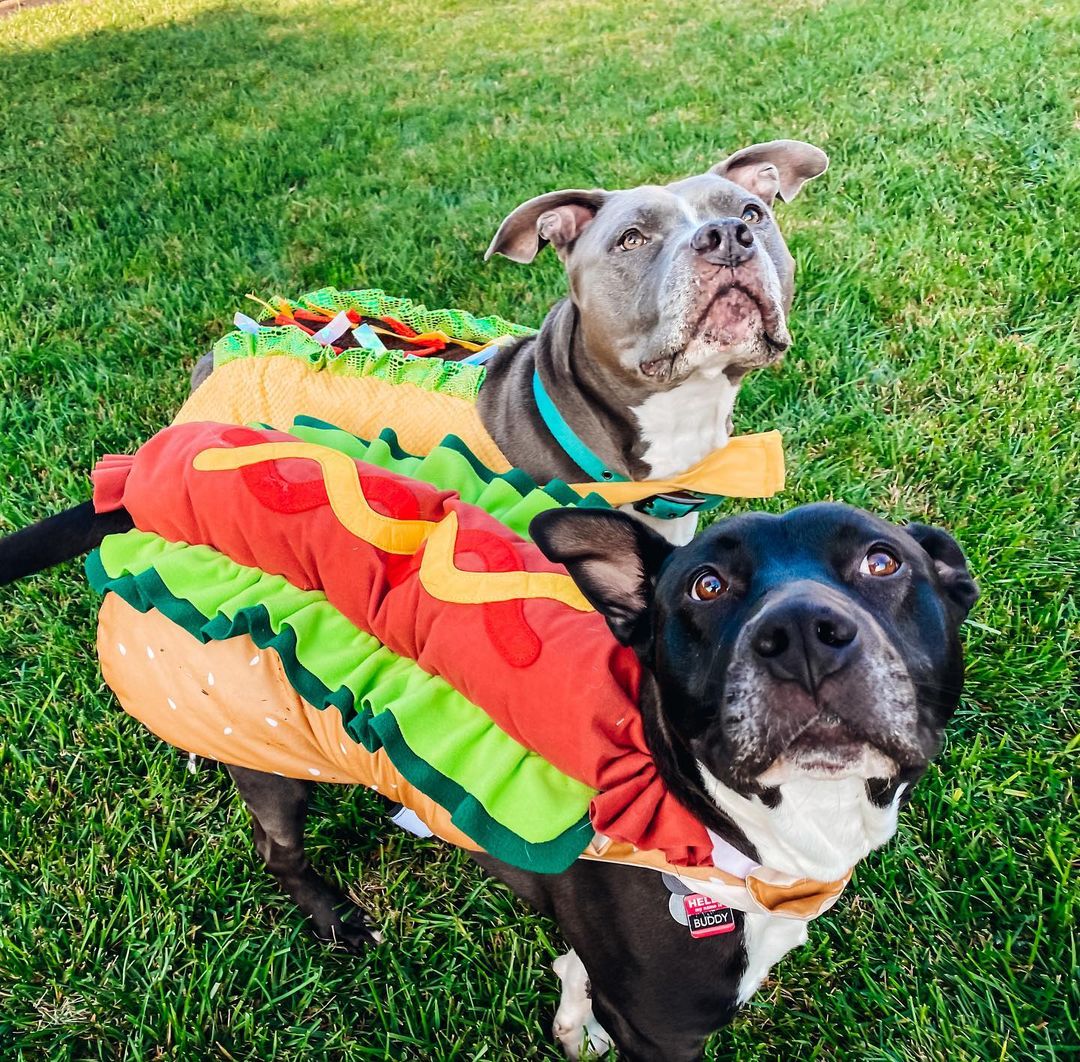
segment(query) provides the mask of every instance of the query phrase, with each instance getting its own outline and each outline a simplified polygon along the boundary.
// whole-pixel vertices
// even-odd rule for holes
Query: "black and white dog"
[[[902,528],[847,506],[818,503],[780,515],[748,514],[721,520],[684,547],[675,547],[640,521],[613,510],[556,510],[537,516],[531,531],[547,557],[563,564],[621,642],[634,648],[643,665],[640,705],[650,749],[667,786],[710,830],[753,861],[785,874],[828,882],[839,879],[896,831],[898,811],[937,751],[962,689],[963,665],[958,629],[978,595],[961,549],[946,532],[914,523]],[[557,924],[572,950],[555,962],[564,987],[554,1031],[570,1058],[614,1044],[626,1060],[698,1059],[705,1039],[753,995],[773,964],[807,937],[806,922],[767,914],[733,912],[735,930],[698,940],[671,913],[671,894],[661,874],[582,859],[561,875],[531,874],[482,855],[480,863]],[[304,851],[303,826],[311,783],[230,767],[254,820],[256,845],[271,872],[318,928],[331,918],[354,949],[379,938],[364,916],[313,869]],[[72,555],[72,544],[47,521],[0,543],[0,582]]]
[[[852,507],[817,503],[781,515],[747,514],[720,521],[682,548],[674,548],[641,524],[615,513],[555,512],[536,518],[532,532],[545,554],[565,565],[620,641],[633,647],[644,665],[640,702],[651,752],[667,785],[710,829],[758,862],[791,875],[829,881],[839,878],[895,832],[899,810],[938,749],[961,692],[964,665],[957,630],[979,594],[960,548],[945,531],[917,524],[898,527]],[[627,1059],[695,1059],[705,1039],[753,995],[775,961],[807,939],[806,922],[762,914],[736,914],[738,933],[696,940],[668,914],[668,889],[659,877],[581,861],[553,881],[483,860],[487,868],[557,921],[573,950],[560,961],[564,990],[555,1031],[572,1058],[584,1034],[601,1047],[613,1042]]]

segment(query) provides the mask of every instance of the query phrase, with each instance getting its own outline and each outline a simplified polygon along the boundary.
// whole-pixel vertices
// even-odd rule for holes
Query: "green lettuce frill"
[[[426,456],[412,455],[401,449],[393,429],[384,429],[376,440],[370,442],[316,418],[299,415],[286,431],[304,441],[340,450],[353,458],[437,487],[456,491],[463,501],[483,509],[520,537],[530,541],[529,524],[539,512],[558,507],[577,506],[593,508],[609,508],[608,503],[596,493],[583,498],[562,481],[554,480],[541,487],[526,473],[518,469],[496,474],[486,467],[458,436],[448,436]]]
[[[156,609],[203,643],[247,634],[261,649],[274,649],[294,690],[317,709],[340,711],[345,732],[370,752],[383,748],[400,774],[448,811],[455,825],[498,859],[550,873],[561,872],[573,862],[592,838],[587,809],[595,791],[561,772],[503,732],[477,707],[437,676],[429,675],[412,661],[394,654],[370,635],[356,628],[317,591],[300,590],[283,578],[235,563],[208,546],[172,543],[156,535],[138,530],[110,537],[87,559],[87,574],[95,591],[116,594],[141,613]]]

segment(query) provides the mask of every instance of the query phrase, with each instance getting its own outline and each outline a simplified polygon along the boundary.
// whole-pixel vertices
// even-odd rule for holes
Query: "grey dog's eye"
[[[631,250],[645,245],[648,241],[646,237],[637,229],[630,229],[622,235],[619,242],[619,246],[624,250]]]
[[[712,601],[723,595],[727,590],[729,584],[718,573],[710,568],[697,574],[690,587],[690,595],[693,600],[702,601]]]
[[[741,220],[748,224],[758,224],[763,218],[763,212],[756,206],[752,204],[747,204],[744,208],[741,215]]]
[[[876,546],[870,549],[862,561],[859,569],[862,574],[874,577],[883,577],[895,574],[902,567],[902,562],[889,550],[880,546]]]

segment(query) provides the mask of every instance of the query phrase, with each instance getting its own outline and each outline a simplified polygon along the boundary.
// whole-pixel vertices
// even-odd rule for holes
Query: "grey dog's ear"
[[[546,243],[551,243],[561,255],[593,219],[611,193],[601,190],[567,189],[548,193],[529,200],[518,207],[505,218],[485,254],[485,260],[497,253],[523,264],[531,262]]]
[[[790,202],[798,193],[804,183],[824,173],[828,166],[828,156],[820,149],[808,143],[792,140],[776,140],[741,149],[711,168],[709,172],[724,177],[745,188],[771,205],[777,196],[785,202]]]
[[[944,530],[919,523],[909,523],[903,528],[926,552],[931,559],[938,577],[938,581],[950,604],[958,623],[964,619],[979,597],[979,590],[969,571],[966,558],[959,544]]]
[[[585,597],[606,620],[615,637],[623,644],[643,647],[648,638],[648,625],[645,621],[652,604],[656,579],[664,562],[675,547],[640,521],[620,512],[611,510],[555,509],[538,514],[530,524],[530,536],[548,559],[564,565]]]

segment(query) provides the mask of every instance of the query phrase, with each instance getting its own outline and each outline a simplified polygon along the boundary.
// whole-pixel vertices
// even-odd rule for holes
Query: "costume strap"
[[[745,879],[760,867],[759,863],[751,859],[729,842],[710,829],[706,828],[709,838],[713,842],[712,861],[714,866],[737,878]]]

